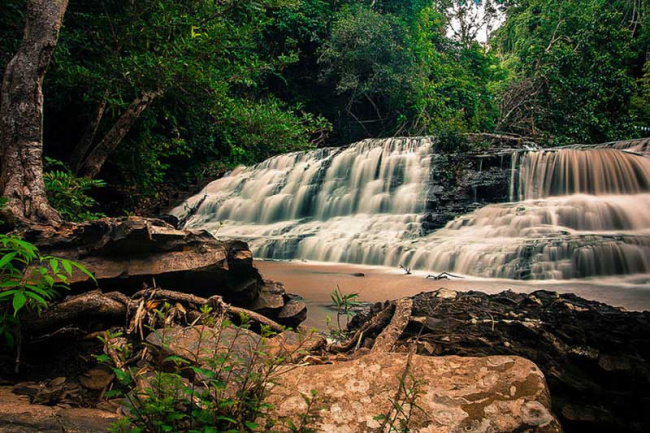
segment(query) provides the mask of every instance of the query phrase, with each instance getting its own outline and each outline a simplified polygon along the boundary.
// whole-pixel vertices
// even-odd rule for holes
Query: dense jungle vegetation
[[[452,137],[465,132],[489,132],[522,136],[547,145],[604,141],[643,135],[643,127],[650,125],[649,0],[472,0],[70,0],[54,56],[44,80],[44,144],[50,170],[46,177],[51,199],[69,203],[66,190],[84,191],[105,183],[87,178],[100,178],[133,202],[160,195],[170,184],[181,189],[204,181],[236,165],[254,163],[275,154],[318,146],[344,144],[367,137],[433,134]],[[0,10],[0,66],[3,70],[21,43],[24,28],[25,0],[3,0]],[[490,34],[485,42],[477,35]]]

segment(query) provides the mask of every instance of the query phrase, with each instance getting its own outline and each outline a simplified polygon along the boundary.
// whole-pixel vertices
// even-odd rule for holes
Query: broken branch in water
[[[405,275],[411,275],[412,273],[411,268],[409,267],[407,267],[400,263],[399,266],[401,269],[405,271]]]
[[[439,280],[443,279],[458,278],[464,278],[464,277],[448,273],[449,272],[443,272],[437,275],[429,274],[424,278],[426,279]]]

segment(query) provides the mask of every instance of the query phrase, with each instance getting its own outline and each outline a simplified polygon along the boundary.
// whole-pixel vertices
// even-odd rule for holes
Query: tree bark
[[[61,223],[61,216],[48,204],[43,176],[43,103],[42,82],[56,46],[64,14],[69,0],[27,0],[27,13],[23,40],[16,54],[8,64],[3,78],[0,99],[0,153],[1,159],[0,192],[9,200],[3,212],[9,223],[16,225],[25,223],[56,224]]]
[[[105,97],[100,103],[95,116],[91,121],[81,139],[72,152],[70,159],[70,166],[74,172],[78,172],[82,162],[90,149],[96,135],[99,126],[107,105],[106,94]]]
[[[163,93],[161,92],[145,92],[142,96],[131,103],[113,126],[102,139],[89,153],[79,167],[78,173],[83,176],[94,177],[98,175],[107,159],[110,155],[118,146],[146,108],[158,97]]]

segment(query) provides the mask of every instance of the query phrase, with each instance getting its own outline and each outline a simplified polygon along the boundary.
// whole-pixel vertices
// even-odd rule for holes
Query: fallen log
[[[176,302],[181,302],[190,305],[194,305],[199,309],[202,305],[207,305],[211,307],[216,311],[221,311],[234,318],[239,319],[243,315],[253,321],[269,327],[272,330],[279,333],[284,331],[285,327],[270,319],[258,313],[242,308],[233,306],[224,302],[222,296],[213,296],[208,299],[194,295],[167,290],[157,289],[146,289],[140,291],[133,295],[133,299],[138,299],[146,296],[150,299],[166,300]]]

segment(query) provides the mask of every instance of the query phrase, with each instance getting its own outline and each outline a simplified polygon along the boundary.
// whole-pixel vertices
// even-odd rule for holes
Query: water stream
[[[519,279],[569,279],[610,276],[638,276],[645,279],[650,272],[650,160],[647,156],[647,144],[612,144],[586,148],[573,147],[549,150],[523,150],[511,152],[509,184],[510,202],[486,204],[467,214],[459,216],[438,230],[431,230],[426,223],[434,209],[429,192],[439,187],[434,173],[446,169],[438,166],[434,138],[366,140],[345,148],[332,148],[279,155],[253,167],[242,167],[208,185],[206,189],[172,212],[179,216],[200,203],[196,212],[187,222],[187,227],[208,229],[219,237],[242,238],[248,241],[256,257],[278,259],[303,259],[317,261],[405,267],[437,273],[444,271],[481,277]]]

